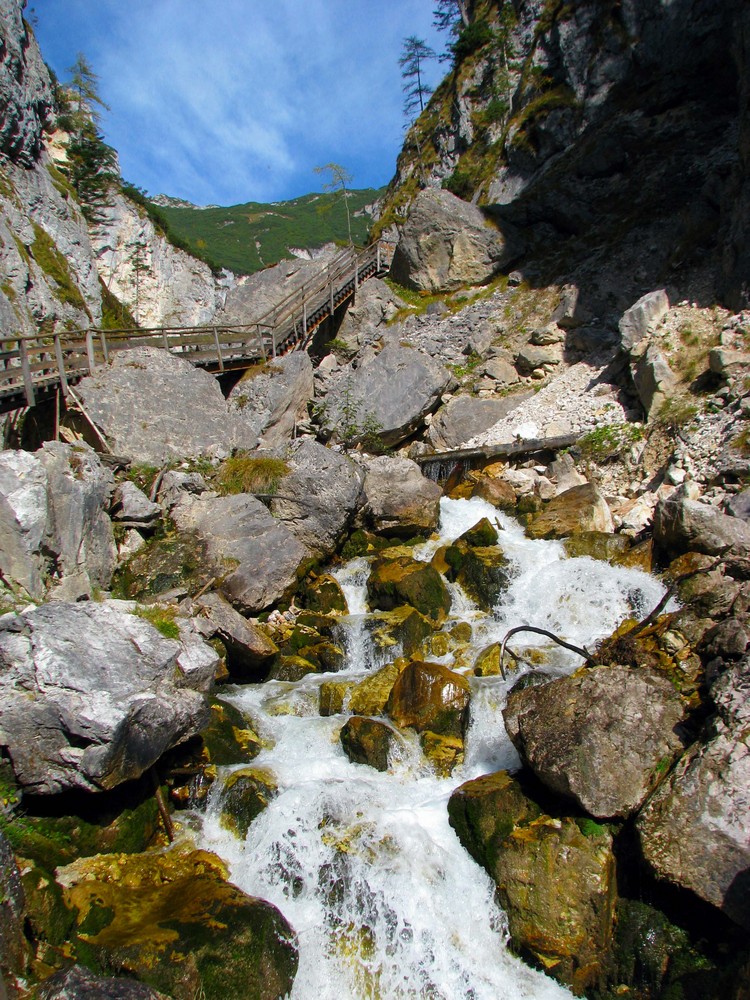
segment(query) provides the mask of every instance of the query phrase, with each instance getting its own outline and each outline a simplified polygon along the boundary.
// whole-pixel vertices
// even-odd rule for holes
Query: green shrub
[[[172,608],[167,608],[155,605],[149,605],[147,606],[139,606],[136,611],[137,616],[142,618],[147,621],[152,625],[166,638],[175,640],[179,639],[179,628],[175,620],[176,614],[176,609]]]
[[[602,462],[619,457],[627,451],[632,444],[642,439],[644,433],[643,428],[632,424],[613,424],[599,427],[583,436],[578,443],[583,458],[593,461]]]
[[[456,41],[451,45],[456,65],[474,52],[493,41],[494,37],[493,29],[487,21],[479,19],[472,22],[461,30]]]

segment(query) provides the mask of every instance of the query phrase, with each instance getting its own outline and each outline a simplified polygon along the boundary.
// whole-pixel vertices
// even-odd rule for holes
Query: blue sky
[[[344,165],[353,176],[353,187],[379,187],[390,180],[404,135],[399,58],[404,37],[416,34],[438,48],[445,41],[431,28],[433,0],[78,0],[28,0],[27,16],[32,20],[45,59],[63,81],[80,50],[99,76],[100,94],[111,109],[101,120],[105,139],[119,151],[122,177],[154,194],[162,192],[200,204],[282,200],[321,189],[314,167],[332,161]],[[435,62],[429,66],[433,85],[444,69]]]

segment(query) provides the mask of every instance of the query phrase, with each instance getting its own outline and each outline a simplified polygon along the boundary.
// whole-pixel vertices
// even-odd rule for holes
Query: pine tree
[[[399,65],[402,71],[404,99],[404,113],[409,121],[413,120],[416,111],[422,112],[426,101],[432,92],[432,88],[424,82],[424,72],[423,65],[425,61],[436,57],[434,50],[426,44],[424,40],[414,36],[410,36],[403,41],[403,51],[399,61]]]

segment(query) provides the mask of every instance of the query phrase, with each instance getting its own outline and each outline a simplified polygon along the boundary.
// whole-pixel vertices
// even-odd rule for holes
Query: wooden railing
[[[70,386],[109,361],[116,352],[142,346],[155,346],[183,356],[195,365],[219,371],[280,355],[298,345],[304,345],[320,323],[353,295],[364,280],[387,271],[390,263],[388,252],[378,243],[358,253],[348,248],[333,259],[325,270],[294,290],[265,314],[248,324],[214,324],[190,327],[164,326],[149,328],[106,330],[94,327],[37,336],[0,336],[0,412],[35,405],[37,396],[59,388],[66,397]]]

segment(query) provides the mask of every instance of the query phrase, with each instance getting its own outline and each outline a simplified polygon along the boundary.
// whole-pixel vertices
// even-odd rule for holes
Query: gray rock
[[[750,489],[746,489],[729,498],[725,503],[725,510],[731,516],[739,518],[744,521],[750,521]]]
[[[158,500],[168,513],[178,503],[190,497],[196,497],[208,492],[208,486],[203,477],[198,473],[187,473],[176,470],[169,470],[162,477],[158,492]]]
[[[471,439],[492,427],[496,422],[509,414],[529,394],[521,394],[497,399],[481,399],[464,395],[455,396],[436,413],[430,425],[427,439],[437,451],[457,449]],[[504,363],[497,359],[487,363],[484,370],[489,370],[490,366]]]
[[[550,325],[554,324],[565,329],[569,329],[584,325],[591,319],[590,313],[585,309],[580,301],[580,290],[575,284],[567,284],[561,289],[560,300],[550,319]]]
[[[8,451],[0,453],[0,568],[7,582],[21,586],[33,599],[41,599],[48,585],[58,585],[77,578],[76,588],[80,594],[90,593],[92,587],[108,587],[116,562],[116,550],[111,522],[105,512],[114,483],[113,475],[102,466],[96,453],[86,445],[70,446],[50,441],[35,453]]]
[[[348,370],[347,374],[333,385],[326,396],[324,420],[328,431],[341,437],[348,426],[353,426],[357,432],[354,437],[361,437],[370,422],[374,427],[385,446],[395,446],[415,432],[424,421],[425,416],[437,408],[441,395],[454,382],[451,373],[437,361],[416,350],[396,345],[388,345],[372,360],[360,368]]]
[[[516,369],[523,375],[529,375],[546,365],[559,365],[562,360],[563,352],[562,344],[556,343],[541,348],[530,344],[523,347],[516,356]]]
[[[44,981],[35,992],[36,1000],[167,1000],[166,996],[144,983],[124,978],[109,978],[96,975],[83,966],[75,965],[65,970],[55,973]]]
[[[689,550],[713,556],[731,552],[737,555],[747,555],[750,551],[750,525],[738,518],[725,514],[710,505],[682,497],[661,500],[655,509],[653,526],[655,541],[673,556]]]
[[[265,371],[250,378],[244,378],[234,387],[229,396],[230,408],[235,408],[252,432],[261,439],[263,447],[270,448],[284,444],[292,438],[296,424],[308,416],[308,404],[314,397],[313,365],[310,357],[305,351],[294,351],[284,356],[273,360]]]
[[[650,344],[644,354],[634,360],[631,364],[631,372],[637,393],[646,415],[649,416],[655,413],[677,386],[677,379],[663,354],[656,345]]]
[[[291,471],[281,481],[277,496],[271,501],[271,510],[276,521],[286,526],[303,545],[318,557],[330,556],[347,532],[360,502],[364,476],[362,470],[349,458],[310,439],[301,439],[292,443],[284,454]]]
[[[395,252],[391,272],[396,281],[409,287],[430,291],[452,291],[464,285],[478,285],[487,281],[510,260],[516,251],[507,243],[507,237],[496,228],[479,208],[461,200],[445,190],[425,189],[417,196]]]
[[[556,792],[574,800],[591,815],[601,818],[629,815],[640,806],[657,780],[659,768],[682,747],[674,730],[683,718],[683,709],[676,691],[666,679],[643,669],[616,666],[596,668],[540,686],[512,692],[503,714],[509,735],[523,759],[543,783]]]
[[[745,373],[750,365],[750,353],[720,347],[711,349],[709,356],[709,365],[711,372],[725,379]]]
[[[227,650],[227,666],[232,677],[244,680],[249,678],[258,679],[271,658],[278,652],[276,645],[256,624],[241,615],[218,593],[209,593],[196,600],[192,613],[197,613],[196,626],[206,638],[218,637],[224,644]]]
[[[144,525],[151,524],[160,518],[162,513],[160,506],[152,501],[133,483],[127,480],[119,484],[114,491],[112,505],[112,516],[115,521],[135,522]]]
[[[102,367],[81,381],[78,390],[88,412],[115,452],[142,464],[161,465],[173,459],[204,456],[223,458],[238,448],[253,449],[258,439],[252,430],[228,405],[215,378],[184,359],[159,348],[143,347],[117,353],[110,365]]]
[[[624,350],[629,351],[647,336],[650,328],[664,318],[670,307],[668,296],[664,288],[650,293],[643,296],[624,313],[619,323],[619,328],[622,346]]]
[[[33,794],[54,794],[73,787],[93,791],[111,788],[140,776],[169,748],[197,734],[209,719],[208,692],[211,688],[218,657],[211,648],[193,636],[186,642],[167,639],[145,620],[122,609],[116,602],[72,604],[57,602],[24,613],[0,631],[0,744],[6,748],[18,781]]]
[[[368,461],[364,485],[364,504],[362,515],[365,523],[378,533],[407,537],[422,532],[430,532],[436,529],[439,519],[439,502],[442,495],[442,487],[423,476],[418,464],[406,458],[379,456]]]
[[[358,290],[354,301],[347,310],[336,334],[336,339],[346,344],[355,352],[379,334],[379,329],[395,316],[398,310],[407,304],[392,291],[384,281],[374,278],[364,283]]]
[[[192,531],[205,544],[213,575],[221,581],[219,589],[242,614],[253,614],[263,610],[292,593],[297,583],[299,566],[310,557],[310,551],[295,536],[286,525],[277,520],[257,498],[247,494],[218,497],[210,493],[199,497],[185,496],[172,509],[172,517],[180,531]]]
[[[0,151],[11,160],[27,167],[32,166],[39,157],[43,142],[43,132],[55,105],[50,78],[33,35],[23,23],[22,10],[25,5],[15,0],[3,0],[0,4],[0,26],[2,30],[3,50],[0,65],[0,91],[2,98],[0,109]]]
[[[250,324],[259,319],[290,295],[301,288],[305,284],[316,280],[324,274],[330,261],[330,256],[324,256],[315,260],[285,260],[239,281],[229,292],[223,309],[219,311],[216,318],[219,322],[229,324]]]
[[[551,323],[546,326],[533,331],[529,339],[529,343],[535,346],[548,346],[565,342],[566,336],[565,331],[555,323]]]
[[[712,693],[718,712],[713,721],[711,739],[691,749],[649,801],[639,817],[637,825],[644,856],[659,877],[689,889],[719,908],[743,927],[750,929],[750,828],[746,820],[750,812],[750,754],[747,743],[750,720],[750,665],[746,657],[724,674],[714,686]]]
[[[507,387],[516,384],[520,381],[520,377],[514,366],[508,361],[502,358],[492,358],[484,365],[483,370],[486,375],[497,382],[501,388]]]

